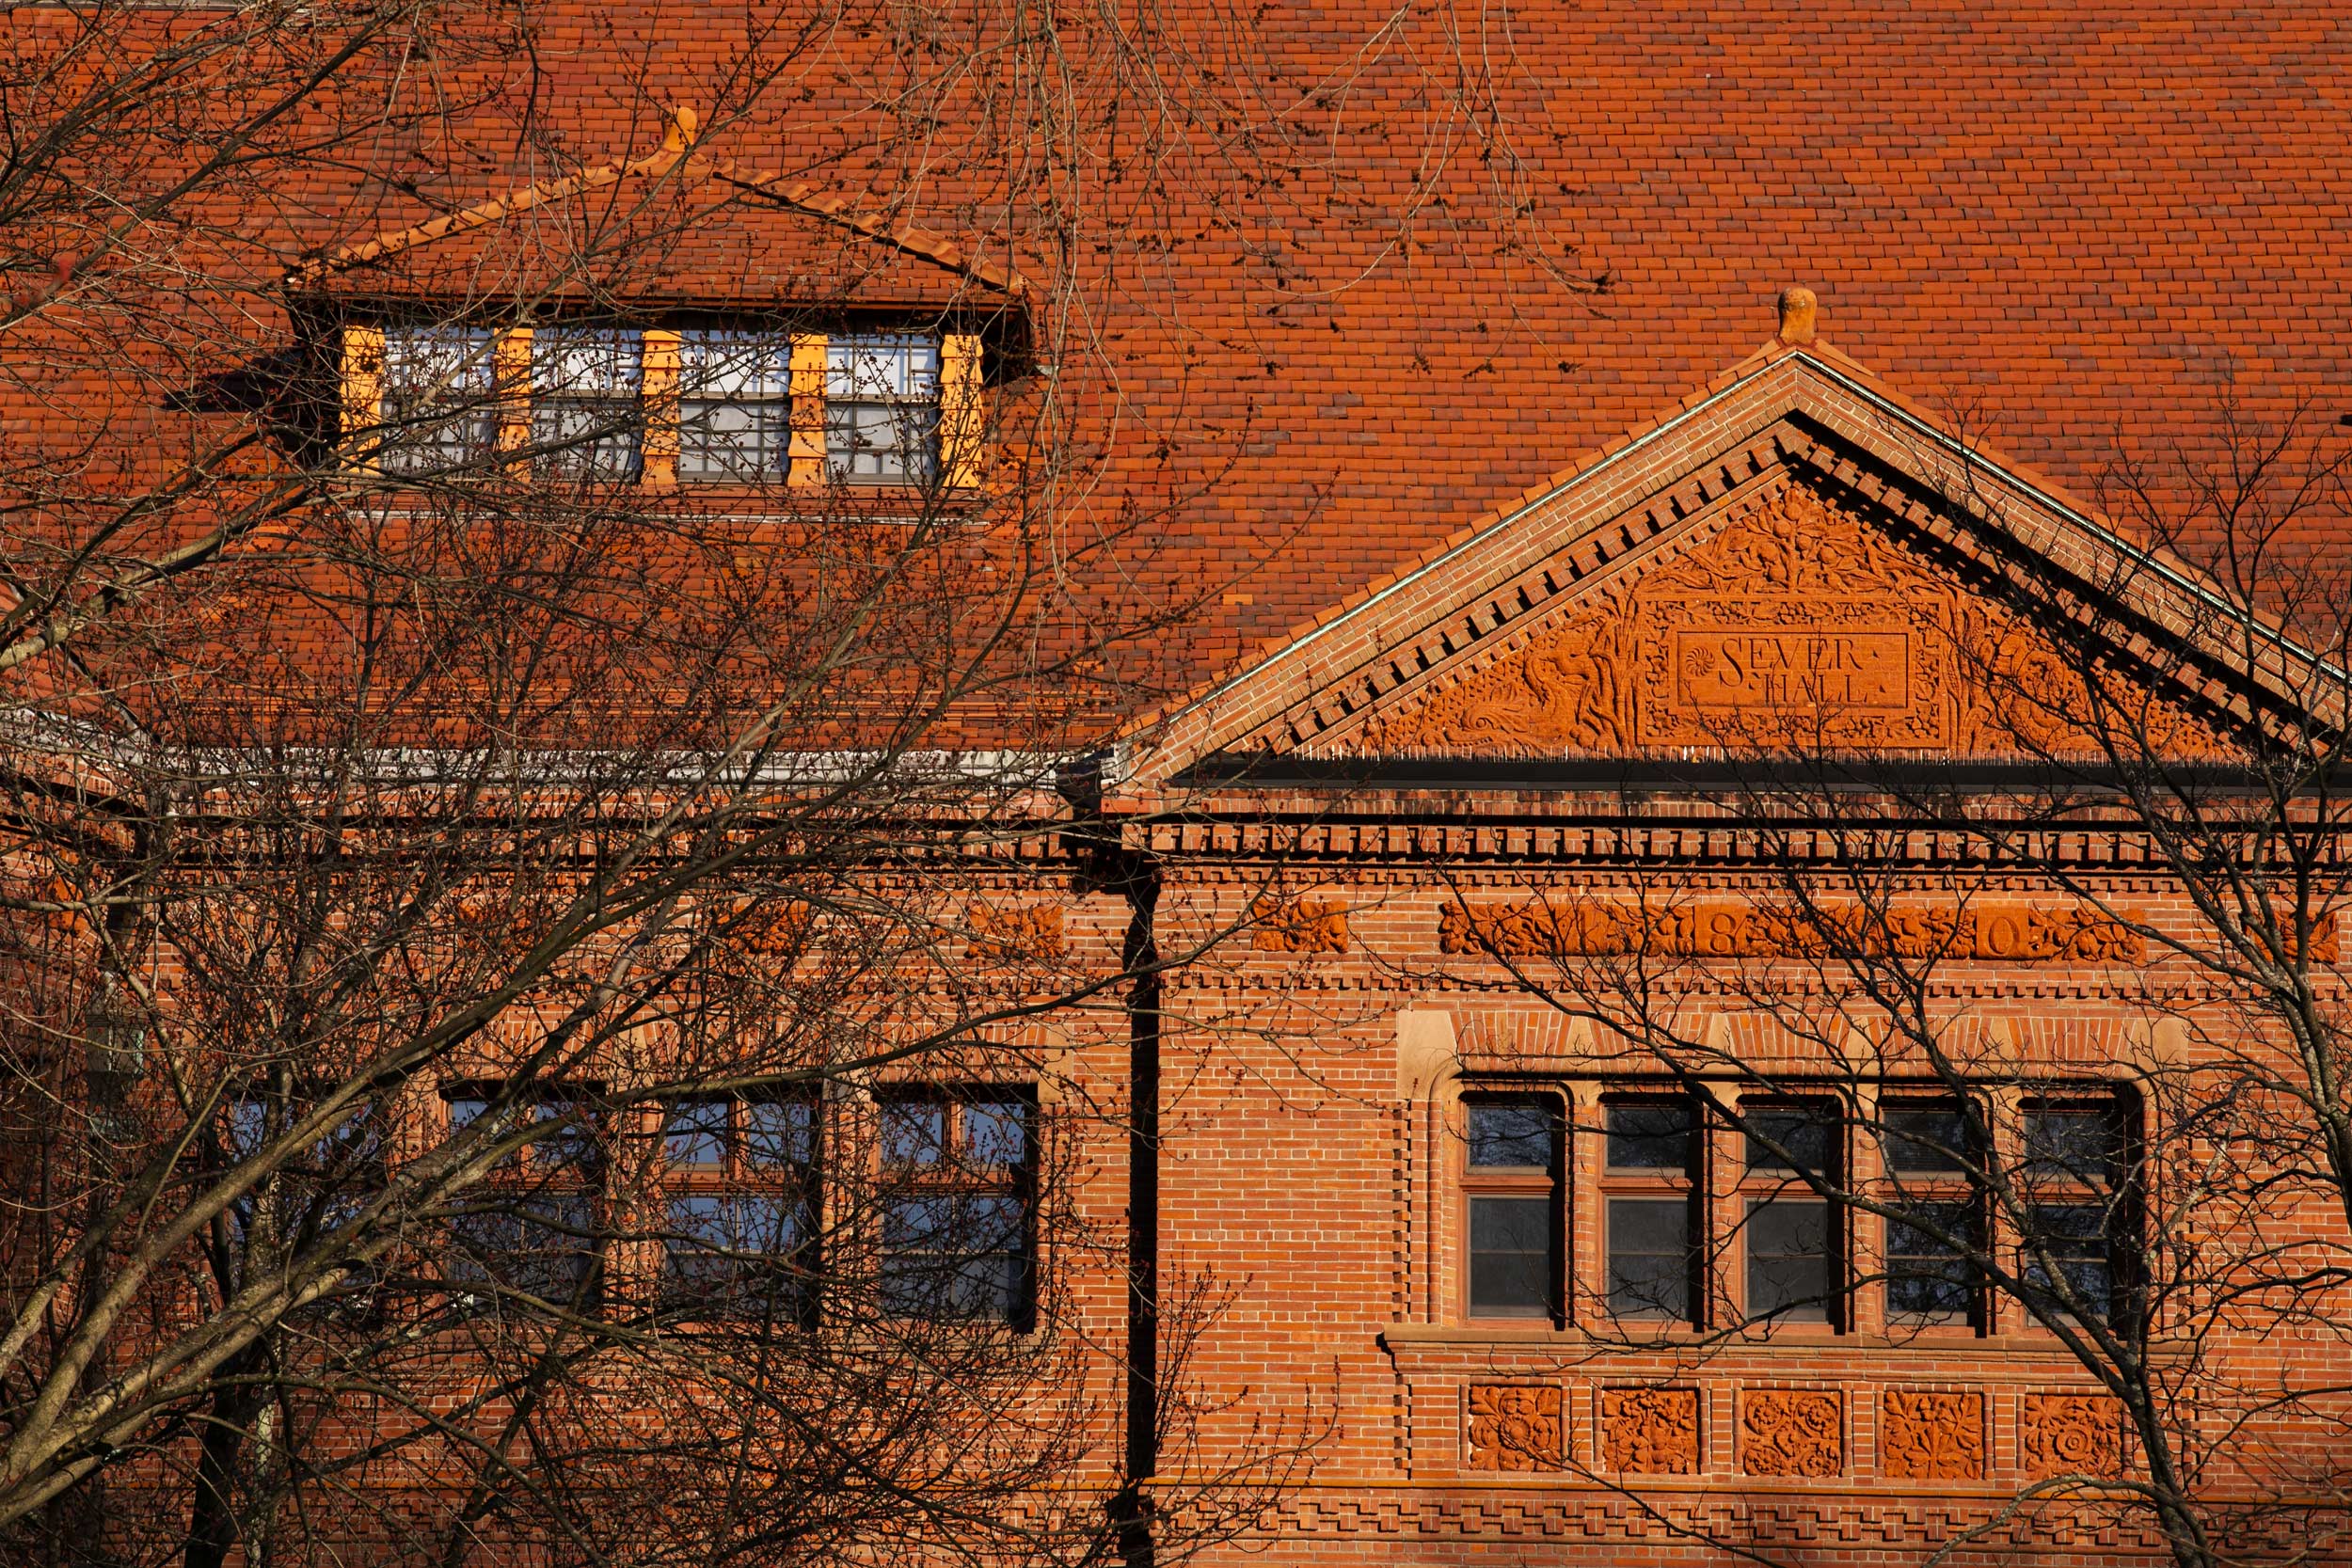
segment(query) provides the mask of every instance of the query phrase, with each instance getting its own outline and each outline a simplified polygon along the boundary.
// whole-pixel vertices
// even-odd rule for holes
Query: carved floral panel
[[[1747,1390],[1740,1398],[1740,1466],[1747,1475],[1816,1478],[1838,1476],[1844,1468],[1842,1402],[1838,1393],[1808,1390]]]
[[[2028,1394],[2024,1397],[2021,1423],[2022,1464],[2029,1479],[2042,1480],[2064,1475],[2112,1476],[2121,1465],[2120,1413],[2115,1403],[2102,1395]]]
[[[1468,1469],[1516,1473],[1556,1469],[1561,1466],[1565,1451],[1562,1392],[1557,1386],[1505,1385],[1473,1385],[1469,1390]]]
[[[1882,1396],[1879,1441],[1882,1472],[1889,1478],[1915,1480],[1981,1480],[1986,1472],[1986,1448],[1983,1397],[1979,1393],[1886,1390]]]
[[[1699,1407],[1697,1390],[1687,1388],[1608,1388],[1601,1391],[1603,1462],[1610,1470],[1635,1474],[1677,1475],[1696,1473],[1700,1459]]]
[[[1264,897],[1251,904],[1252,944],[1257,951],[1299,954],[1347,952],[1349,944],[1346,905],[1335,899]]]
[[[971,932],[969,942],[971,956],[977,960],[1004,963],[1029,961],[1050,962],[1063,958],[1066,951],[1062,908],[1050,905],[993,908],[976,904],[966,912]]]

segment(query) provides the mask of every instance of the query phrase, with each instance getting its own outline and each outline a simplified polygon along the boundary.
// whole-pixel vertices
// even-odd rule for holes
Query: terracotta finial
[[[667,116],[668,123],[664,137],[664,150],[675,153],[682,152],[692,139],[698,127],[699,117],[691,107],[677,104],[669,110]]]
[[[1815,340],[1819,307],[1816,294],[1809,289],[1799,286],[1784,290],[1778,297],[1779,341],[1788,345],[1809,344]]]

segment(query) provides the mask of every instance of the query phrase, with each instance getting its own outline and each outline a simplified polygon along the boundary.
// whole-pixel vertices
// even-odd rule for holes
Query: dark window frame
[[[1692,1095],[1630,1087],[1603,1093],[1597,1134],[1602,1141],[1597,1196],[1602,1307],[1613,1320],[1647,1324],[1701,1327],[1707,1321],[1708,1288],[1706,1177],[1710,1142],[1704,1105]],[[1681,1208],[1685,1243],[1681,1276],[1682,1304],[1678,1312],[1661,1297],[1655,1311],[1627,1306],[1640,1299],[1620,1259],[1672,1257],[1668,1254],[1620,1245],[1619,1221],[1635,1217],[1630,1204],[1669,1204]],[[1615,1112],[1678,1109],[1684,1121],[1684,1157],[1681,1165],[1619,1162],[1618,1154],[1649,1154],[1641,1145],[1663,1143],[1666,1139],[1632,1133],[1633,1118],[1619,1119]]]
[[[1043,1126],[1035,1084],[895,1084],[877,1091],[873,1162],[881,1202],[879,1260],[883,1311],[898,1318],[998,1324],[1019,1334],[1035,1328],[1041,1267],[1037,1210]],[[1009,1203],[1017,1209],[1009,1247],[975,1248],[952,1244],[938,1246],[903,1245],[905,1240],[928,1240],[915,1214],[946,1212],[949,1230],[981,1206]],[[1013,1106],[1021,1112],[1022,1151],[1014,1162],[973,1160],[972,1109],[977,1106]],[[890,1121],[894,1108],[930,1105],[941,1110],[941,1132],[931,1159],[895,1160]],[[986,1259],[1007,1259],[1011,1276],[993,1308],[974,1309],[966,1304],[940,1300],[975,1277],[970,1264]],[[900,1279],[921,1280],[926,1273],[934,1276],[923,1299],[901,1292]],[[896,1270],[912,1259],[933,1260]]]
[[[1837,1333],[1851,1329],[1852,1319],[1848,1206],[1816,1189],[1803,1162],[1818,1157],[1820,1165],[1811,1172],[1831,1191],[1841,1191],[1851,1162],[1847,1145],[1851,1129],[1841,1102],[1833,1096],[1793,1094],[1742,1095],[1736,1107],[1740,1127],[1724,1129],[1738,1136],[1739,1171],[1732,1205],[1737,1227],[1740,1320],[1749,1324],[1819,1326]],[[1825,1287],[1817,1299],[1778,1305],[1758,1303],[1766,1263],[1788,1265],[1819,1258]],[[1777,1217],[1819,1209],[1821,1245],[1819,1249],[1763,1251],[1759,1244],[1768,1239],[1767,1224]],[[1789,1163],[1756,1136],[1760,1131],[1782,1148]],[[1822,1129],[1820,1148],[1808,1154],[1811,1129]]]
[[[665,1308],[698,1307],[686,1318],[737,1323],[748,1321],[814,1326],[820,1276],[825,1117],[822,1098],[814,1094],[696,1094],[676,1097],[659,1107],[656,1198],[660,1207],[660,1247],[657,1291]],[[687,1105],[721,1108],[716,1162],[684,1161],[678,1155],[679,1140],[710,1132],[681,1124],[681,1112]],[[747,1213],[754,1205],[773,1206],[778,1241],[787,1224],[798,1232],[790,1244],[759,1249],[749,1243],[729,1209]],[[788,1111],[801,1126],[783,1134],[800,1143],[799,1155],[761,1158],[756,1143],[778,1134],[756,1126],[762,1110]],[[723,1226],[738,1227],[715,1238],[680,1216],[680,1204],[717,1203]]]
[[[610,1275],[612,1117],[600,1103],[601,1085],[590,1083],[559,1083],[534,1086],[508,1101],[507,1114],[536,1117],[543,1107],[562,1105],[587,1111],[570,1131],[535,1139],[501,1158],[479,1182],[457,1196],[442,1274],[453,1297],[474,1297],[482,1286],[532,1296],[559,1309],[593,1310],[602,1304]],[[504,1097],[504,1085],[498,1080],[444,1084],[439,1096],[447,1132],[453,1137]],[[560,1279],[556,1269],[578,1269],[568,1292],[542,1288]],[[497,1272],[501,1254],[524,1260],[507,1275]],[[503,1240],[468,1240],[468,1230],[484,1239],[500,1228],[512,1232]],[[461,1121],[457,1108],[463,1103],[480,1107]],[[548,1260],[567,1254],[577,1264],[550,1265]],[[550,1212],[555,1205],[576,1205],[570,1212]]]
[[[1912,1090],[1882,1092],[1874,1121],[1881,1149],[1881,1194],[1891,1210],[1916,1212],[1940,1223],[1943,1229],[1962,1229],[1979,1253],[1990,1231],[1990,1211],[1979,1183],[1970,1173],[1983,1168],[1991,1109],[1980,1097]],[[1917,1242],[1904,1248],[1905,1222],[1891,1214],[1883,1224],[1882,1311],[1891,1332],[1963,1328],[1980,1334],[1990,1329],[1991,1295],[1981,1266],[1963,1253],[1911,1229]],[[1951,1117],[1955,1135],[1932,1141],[1906,1136],[1900,1130],[1906,1117]],[[1903,1291],[1915,1288],[1924,1295],[1940,1288],[1958,1305],[1936,1307],[1904,1304]],[[1920,1151],[1907,1162],[1906,1149]]]
[[[2020,1101],[2019,1141],[2014,1175],[2026,1233],[2015,1238],[2019,1276],[2029,1312],[2037,1295],[2053,1316],[2074,1316],[2052,1286],[2036,1251],[2046,1253],[2062,1271],[2088,1266],[2105,1275],[2103,1320],[2113,1324],[2129,1317],[2137,1293],[2141,1226],[2138,1199],[2142,1153],[2139,1106],[2125,1090],[2056,1086]],[[2070,1154],[2055,1160],[2037,1154],[2036,1121],[2044,1117],[2106,1123],[2105,1170],[2087,1169]],[[2045,1227],[2041,1217],[2044,1214],[2097,1215],[2095,1227],[2071,1221]],[[2095,1240],[2097,1245],[2068,1248],[2065,1242]],[[2082,1285],[2069,1280],[2077,1298]]]
[[[1565,1236],[1567,1213],[1566,1153],[1570,1120],[1565,1099],[1557,1089],[1484,1084],[1462,1096],[1464,1137],[1457,1169],[1462,1248],[1461,1307],[1467,1320],[1564,1324],[1566,1277]],[[1540,1307],[1481,1303],[1478,1291],[1478,1226],[1481,1205],[1489,1203],[1528,1204],[1539,1201],[1544,1205],[1546,1254]],[[1541,1164],[1480,1163],[1476,1121],[1478,1111],[1507,1106],[1539,1108],[1549,1119],[1549,1152]]]

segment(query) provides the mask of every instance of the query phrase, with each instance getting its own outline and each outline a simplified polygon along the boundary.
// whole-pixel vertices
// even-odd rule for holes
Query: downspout
[[[1077,818],[1064,843],[1079,858],[1078,892],[1115,894],[1126,902],[1129,911],[1121,956],[1123,972],[1132,978],[1125,1004],[1129,1036],[1129,1072],[1126,1331],[1120,1485],[1109,1503],[1108,1554],[1129,1568],[1152,1568],[1155,1559],[1154,1519],[1150,1489],[1159,1459],[1159,1219],[1161,974],[1154,920],[1162,884],[1158,864],[1146,848],[1128,845],[1120,828],[1102,813],[1103,756],[1081,759],[1061,771],[1057,786]]]

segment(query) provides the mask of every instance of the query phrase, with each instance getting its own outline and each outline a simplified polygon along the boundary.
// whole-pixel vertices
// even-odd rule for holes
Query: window
[[[680,333],[677,476],[682,482],[777,483],[787,477],[790,444],[791,343],[788,337],[772,333],[705,328]]]
[[[484,1125],[494,1139],[517,1131],[524,1120],[552,1124],[539,1138],[505,1156],[484,1182],[461,1195],[453,1222],[453,1249],[448,1273],[459,1285],[491,1285],[564,1307],[591,1304],[602,1282],[599,1206],[604,1172],[601,1117],[585,1092],[552,1088],[501,1106],[494,1089],[453,1093],[446,1101],[452,1135]]]
[[[702,1097],[674,1102],[665,1113],[663,1133],[667,1191],[663,1268],[663,1304],[708,1317],[801,1318],[812,1305],[817,1196],[818,1118],[814,1101]]]
[[[1032,1309],[1034,1287],[1034,1104],[1028,1097],[998,1088],[958,1092],[918,1091],[893,1096],[881,1106],[879,1156],[885,1188],[882,1217],[882,1290],[886,1309],[905,1317],[994,1321],[1025,1327]]]
[[[1982,1209],[1972,1194],[1967,1173],[1980,1164],[1979,1123],[1969,1110],[1951,1101],[1888,1101],[1881,1107],[1882,1149],[1894,1205],[1904,1217],[1889,1218],[1885,1234],[1885,1307],[1889,1321],[1977,1323],[1980,1318],[1983,1290],[1973,1257],[1982,1252]]]
[[[1605,1217],[1609,1309],[1620,1318],[1693,1322],[1697,1194],[1694,1177],[1698,1165],[1699,1126],[1694,1106],[1688,1099],[1613,1101],[1605,1103]]]
[[[388,471],[405,474],[432,473],[480,461],[494,449],[497,433],[493,335],[485,329],[442,325],[393,325],[383,332],[381,464]]]
[[[1742,1224],[1747,1319],[1834,1322],[1842,1280],[1836,1213],[1807,1179],[1833,1184],[1838,1180],[1840,1120],[1834,1103],[1741,1105],[1740,1119],[1746,1123]]]
[[[1561,1118],[1557,1101],[1538,1096],[1474,1100],[1468,1103],[1465,1185],[1469,1248],[1468,1305],[1471,1317],[1558,1318],[1561,1301],[1560,1236]]]
[[[569,326],[541,326],[532,336],[532,437],[542,465],[551,473],[592,479],[634,480],[640,469],[642,424],[640,401],[643,363],[643,340],[637,331]]]
[[[833,335],[780,331],[771,319],[739,318],[692,326],[557,321],[528,325],[349,324],[342,333],[342,428],[364,465],[372,441],[386,472],[424,476],[533,450],[541,474],[668,485],[676,483],[919,485],[968,489],[982,483],[986,424],[982,341],[975,331],[864,331]]]
[[[837,480],[908,484],[929,484],[936,472],[941,361],[937,340],[914,334],[866,334],[834,337],[827,343],[826,391],[826,461],[829,473]]]
[[[2129,1132],[2122,1107],[2112,1102],[2028,1104],[2024,1111],[2022,1190],[2024,1198],[2023,1273],[2030,1305],[2046,1313],[2104,1319],[2115,1311],[2119,1299],[2122,1223],[2130,1186]]]
[[[230,1205],[227,1216],[241,1255],[241,1268],[276,1266],[278,1259],[317,1247],[355,1219],[385,1185],[387,1151],[383,1122],[373,1106],[354,1107],[339,1124],[260,1179]],[[222,1110],[218,1131],[223,1169],[250,1159],[315,1108],[304,1095],[285,1098],[260,1093],[230,1102]],[[303,1310],[309,1316],[348,1317],[373,1307],[378,1282],[374,1270],[363,1266],[348,1270],[341,1284]]]

